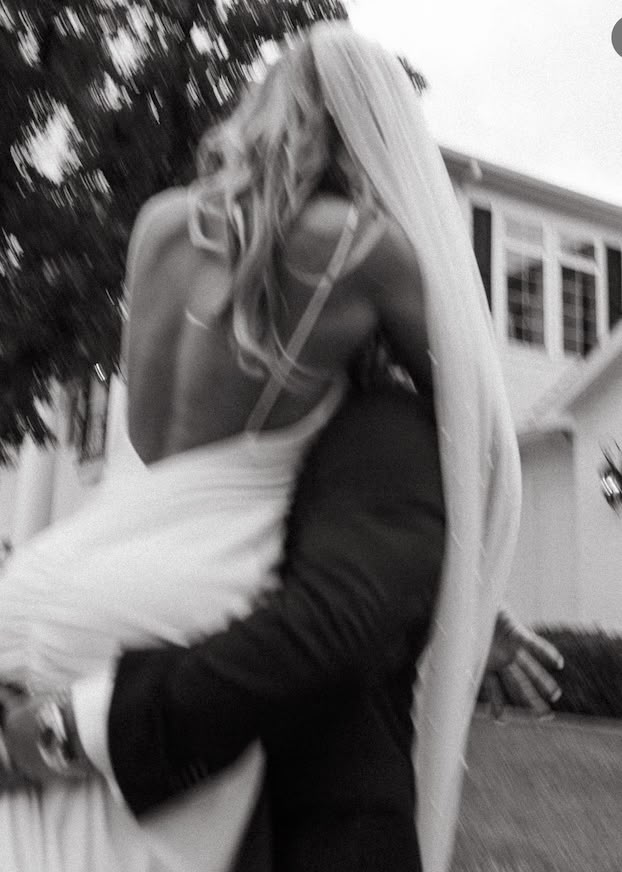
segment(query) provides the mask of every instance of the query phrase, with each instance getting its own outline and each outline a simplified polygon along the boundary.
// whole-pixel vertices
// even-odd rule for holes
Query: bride
[[[381,334],[422,395],[435,404],[449,531],[436,623],[418,701],[416,770],[420,800],[418,827],[425,868],[435,872],[446,866],[457,808],[461,754],[515,540],[520,497],[518,454],[485,299],[468,239],[440,154],[425,131],[416,94],[396,59],[343,24],[321,24],[290,48],[225,123],[207,135],[201,150],[202,175],[190,188],[158,194],[141,210],[129,243],[128,280],[131,302],[125,349],[128,436],[139,459],[106,482],[85,510],[40,535],[10,559],[0,583],[0,680],[21,685],[43,698],[107,666],[123,648],[172,642],[186,644],[250,610],[256,597],[271,584],[281,548],[283,520],[302,455],[338,407],[347,385],[347,370],[374,336]],[[231,862],[261,779],[262,750],[255,745],[228,771],[145,825],[137,823],[102,778],[48,781],[43,787],[17,787],[0,795],[0,868],[17,872],[137,872],[196,869],[196,856],[206,857],[204,868],[225,871]]]

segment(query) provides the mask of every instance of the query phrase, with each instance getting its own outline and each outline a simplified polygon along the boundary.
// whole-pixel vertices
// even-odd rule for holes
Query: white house
[[[622,564],[622,522],[603,497],[600,475],[603,459],[601,448],[622,440],[622,209],[454,152],[446,151],[444,156],[471,231],[476,254],[491,305],[501,359],[519,436],[523,473],[523,507],[520,536],[508,596],[519,615],[528,622],[597,624],[622,631],[622,586],[619,577]]]
[[[622,457],[616,443],[622,444],[622,323],[618,323],[604,343],[587,357],[577,362],[557,384],[543,395],[520,425],[519,436],[521,447],[524,496],[520,538],[513,573],[511,597],[518,610],[530,621],[543,622],[569,621],[622,630],[622,518],[617,512],[621,506],[609,505],[604,492],[605,453],[611,457],[615,466],[622,468]]]
[[[57,440],[56,448],[43,450],[37,447],[32,440],[25,440],[15,467],[0,470],[0,542],[7,542],[14,546],[24,542],[39,530],[77,508],[88,496],[102,476],[111,391],[96,369],[91,379],[87,382],[62,391],[57,385],[53,390],[53,404],[40,409],[44,419]]]
[[[443,154],[473,239],[475,250],[491,305],[508,391],[517,422],[527,415],[535,402],[554,384],[572,362],[604,342],[622,314],[621,283],[622,207],[614,206],[446,149]]]
[[[622,587],[617,584],[616,570],[622,563],[622,522],[603,498],[600,477],[603,446],[622,438],[622,326],[615,328],[622,315],[622,207],[614,206],[445,148],[444,158],[472,238],[492,312],[507,386],[519,436],[524,476],[524,504],[520,538],[508,598],[522,618],[531,622],[599,623],[622,631]],[[106,390],[94,374],[88,394],[60,395],[53,413],[60,446],[53,452],[39,452],[31,444],[24,447],[17,470],[0,474],[0,535],[19,543],[46,523],[76,508],[88,495],[102,472]],[[113,415],[118,414],[118,401],[108,403]]]

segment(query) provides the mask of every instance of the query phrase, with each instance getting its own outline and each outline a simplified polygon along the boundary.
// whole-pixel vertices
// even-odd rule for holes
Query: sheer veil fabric
[[[511,567],[520,516],[521,480],[517,441],[497,355],[490,314],[470,242],[440,151],[427,132],[416,92],[398,60],[379,46],[358,36],[348,24],[322,23],[311,28],[312,48],[324,98],[350,154],[369,176],[386,211],[395,219],[412,244],[424,275],[426,322],[434,379],[435,403],[448,524],[447,542],[440,596],[431,640],[421,671],[414,714],[417,739],[413,755],[418,793],[417,825],[425,872],[443,872],[450,862],[461,787],[465,744],[477,691],[486,660],[497,611]]]

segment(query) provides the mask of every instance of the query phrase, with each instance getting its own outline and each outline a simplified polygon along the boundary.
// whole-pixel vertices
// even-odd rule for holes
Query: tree
[[[227,5],[211,0],[0,0],[0,94],[4,118],[0,130],[0,464],[8,462],[26,434],[41,444],[52,437],[37,412],[37,401],[47,399],[52,379],[65,383],[88,376],[95,364],[108,375],[116,370],[118,358],[125,253],[129,232],[140,204],[159,189],[188,182],[193,173],[194,149],[203,130],[227,111],[258,57],[264,41],[278,39],[321,18],[346,18],[341,0],[235,0]],[[54,133],[67,141],[57,167],[43,171],[36,146],[42,135]]]

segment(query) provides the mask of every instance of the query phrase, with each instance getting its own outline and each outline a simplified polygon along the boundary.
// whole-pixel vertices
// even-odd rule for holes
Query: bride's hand
[[[539,716],[545,716],[551,712],[551,704],[557,701],[561,695],[561,690],[552,673],[563,668],[563,658],[557,649],[549,642],[520,623],[507,610],[503,609],[498,614],[484,680],[487,687],[493,717],[500,720],[506,698],[517,705],[530,709]]]

